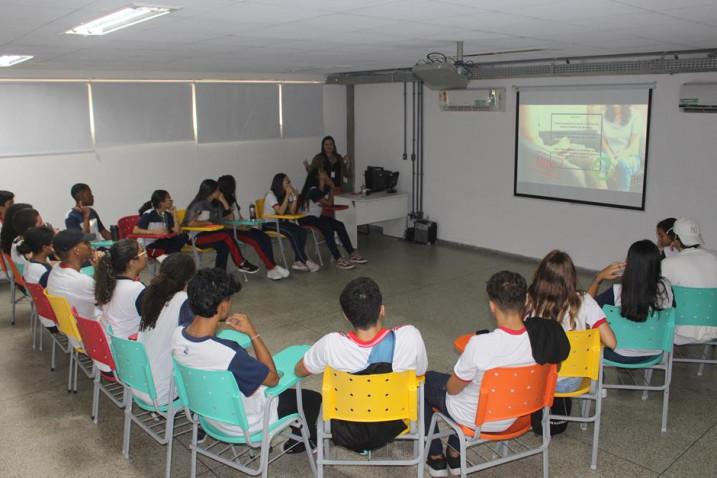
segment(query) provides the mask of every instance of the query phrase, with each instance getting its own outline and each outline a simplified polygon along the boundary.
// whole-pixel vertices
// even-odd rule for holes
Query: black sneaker
[[[446,461],[444,457],[436,458],[429,456],[426,462],[428,466],[429,475],[432,477],[447,477],[448,473]]]
[[[200,427],[198,428],[197,439],[197,444],[201,444],[205,442],[207,437],[207,435],[205,431]]]
[[[305,445],[304,445],[303,441],[297,441],[293,439],[289,439],[283,443],[283,451],[287,454],[293,454],[302,453],[306,451]],[[311,441],[310,443],[313,449],[315,445]]]
[[[450,453],[446,453],[446,459],[448,468],[450,475],[455,476],[460,476],[460,455],[453,457]]]
[[[258,272],[259,268],[256,266],[252,264],[247,260],[244,260],[238,267],[239,270],[244,273],[251,274]]]

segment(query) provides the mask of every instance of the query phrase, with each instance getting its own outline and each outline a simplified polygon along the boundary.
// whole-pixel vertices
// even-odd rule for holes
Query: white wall
[[[180,143],[154,144],[98,149],[96,153],[32,157],[0,158],[0,188],[16,192],[16,202],[29,202],[54,226],[64,228],[64,215],[74,204],[69,193],[71,185],[77,182],[86,182],[92,187],[95,197],[95,206],[106,225],[115,224],[118,218],[135,213],[141,204],[148,199],[154,189],[167,189],[172,195],[178,208],[186,207],[195,194],[202,179],[215,178],[224,174],[233,174],[237,180],[238,198],[240,204],[247,210],[249,202],[265,194],[275,173],[286,172],[296,184],[302,185],[306,174],[301,163],[304,159],[313,157],[320,149],[320,137],[208,144]],[[326,86],[324,90],[324,117],[327,131],[335,135],[339,147],[345,148],[345,88],[341,86]]]
[[[425,88],[424,121],[425,179],[424,212],[438,222],[439,238],[460,243],[499,250],[534,257],[541,257],[551,249],[558,248],[568,251],[580,267],[597,268],[623,257],[630,243],[641,238],[654,239],[654,228],[658,220],[671,216],[690,215],[700,222],[705,240],[711,247],[717,247],[717,221],[714,212],[717,201],[717,115],[681,113],[677,107],[679,86],[686,81],[717,81],[717,73],[651,76],[502,80],[473,82],[471,86],[504,86],[507,93],[507,112],[444,112],[439,110],[437,92]],[[513,85],[640,83],[656,81],[657,86],[653,94],[645,212],[513,197],[515,127],[515,95]],[[401,161],[403,138],[403,88],[401,84],[357,85],[356,92],[356,146],[357,172],[370,164],[401,171],[400,188],[410,191],[410,161]]]

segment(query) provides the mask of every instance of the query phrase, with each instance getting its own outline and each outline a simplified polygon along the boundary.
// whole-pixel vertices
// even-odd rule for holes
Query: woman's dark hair
[[[24,209],[32,209],[31,204],[21,203],[17,203],[6,209],[3,226],[0,232],[0,247],[4,253],[9,254],[11,253],[12,244],[14,240],[18,235],[13,223],[14,216],[20,211]]]
[[[142,205],[138,211],[140,215],[149,210],[153,208],[155,209],[160,207],[160,205],[169,195],[168,191],[164,190],[155,190],[152,194],[150,200],[146,202]]]
[[[194,198],[190,203],[189,207],[200,201],[207,200],[213,193],[217,191],[218,187],[217,181],[210,179],[204,179],[201,183],[198,191]]]
[[[309,190],[313,187],[318,187],[320,183],[320,172],[324,170],[319,167],[314,167],[309,170],[304,184],[301,191],[300,196],[300,207],[304,209],[308,207],[309,199],[308,194]]]
[[[230,207],[234,205],[238,206],[236,199],[236,183],[235,178],[231,175],[224,175],[219,177],[217,181],[218,187],[221,192],[226,200]]]
[[[629,105],[619,105],[622,110],[621,125],[628,124],[631,118],[631,110]],[[615,122],[616,110],[615,105],[607,105],[605,113],[605,119],[613,123]]]
[[[621,316],[636,322],[644,322],[652,310],[661,310],[662,300],[666,295],[665,285],[661,280],[661,256],[658,248],[651,240],[643,240],[633,243],[629,248],[622,280],[621,299]]]
[[[670,239],[675,240],[677,236],[676,235],[673,229],[676,218],[672,217],[673,218],[667,218],[662,220],[658,223],[656,227],[661,230],[665,232],[665,233]]]
[[[131,260],[137,257],[140,251],[137,241],[133,239],[123,239],[114,243],[111,247],[100,260],[95,270],[94,278],[95,280],[95,300],[100,305],[107,304],[111,300],[117,281],[117,276],[121,274],[125,273]]]
[[[270,189],[276,197],[279,203],[283,203],[285,192],[283,186],[283,182],[287,175],[283,173],[277,173],[273,178]]]
[[[18,252],[24,255],[31,253],[35,254],[41,252],[43,247],[50,245],[52,245],[52,241],[54,236],[54,232],[51,228],[44,226],[33,227],[24,232],[23,241],[17,248]]]
[[[39,212],[33,208],[23,208],[16,213],[12,219],[13,225],[18,236],[22,236],[27,230],[33,227],[37,224],[37,220],[39,216]]]
[[[324,157],[328,159],[324,150],[324,145],[325,141],[329,140],[332,142],[333,146],[333,151],[336,156],[338,156],[339,155],[336,149],[336,145],[335,141],[333,137],[329,135],[326,135],[321,141],[321,148],[320,152]]]
[[[230,299],[233,295],[241,290],[241,284],[230,274],[223,269],[214,268],[199,270],[189,282],[187,288],[188,299],[190,308],[195,315],[207,318],[212,317],[217,314],[218,306],[224,301]]]
[[[172,253],[162,262],[159,273],[150,283],[145,292],[142,304],[142,316],[139,329],[141,331],[154,329],[159,316],[163,308],[174,296],[178,292],[184,289],[197,270],[194,260],[190,255],[179,253]]]

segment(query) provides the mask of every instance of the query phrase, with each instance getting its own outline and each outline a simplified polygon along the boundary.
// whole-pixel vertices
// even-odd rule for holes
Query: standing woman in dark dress
[[[322,140],[321,152],[314,156],[310,166],[306,162],[307,172],[311,169],[322,169],[326,171],[333,182],[335,188],[339,188],[344,184],[344,177],[348,171],[349,167],[349,156],[343,157],[337,152],[334,139],[330,136],[326,136]]]

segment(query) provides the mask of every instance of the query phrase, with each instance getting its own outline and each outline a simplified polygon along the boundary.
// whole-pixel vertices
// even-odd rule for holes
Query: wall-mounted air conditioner
[[[717,83],[685,83],[681,85],[679,93],[679,107],[686,112],[717,112]]]
[[[439,92],[439,98],[440,108],[444,111],[505,111],[505,88],[502,87],[498,88],[472,88],[461,90],[444,90]]]

